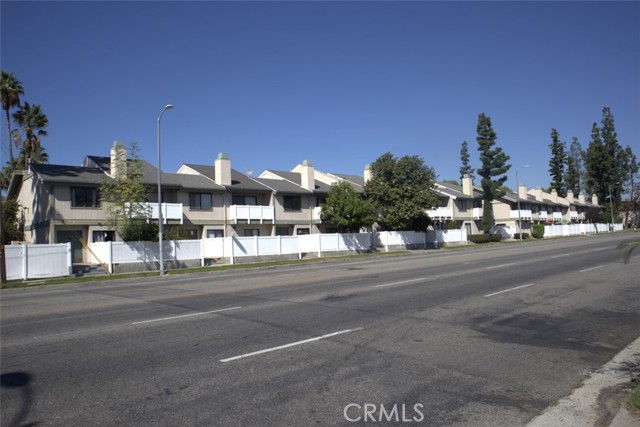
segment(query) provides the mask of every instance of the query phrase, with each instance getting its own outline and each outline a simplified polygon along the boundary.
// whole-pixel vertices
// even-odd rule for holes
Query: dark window
[[[210,210],[212,207],[212,195],[209,193],[189,193],[189,203],[191,209]]]
[[[276,235],[279,236],[289,236],[290,234],[290,228],[288,227],[276,227]]]
[[[92,232],[92,241],[95,242],[107,242],[114,241],[115,239],[115,235],[114,231],[102,231],[104,230],[96,231],[98,230]]]
[[[247,205],[256,206],[257,204],[257,197],[255,196],[243,196],[233,195],[232,198],[232,205]]]
[[[308,228],[298,228],[297,231],[297,235],[309,235],[310,233],[310,229]]]
[[[326,233],[331,234],[333,234],[338,233],[338,229],[336,228],[332,228],[330,227],[326,229]]]
[[[244,236],[246,237],[255,236],[260,236],[259,229],[245,229],[244,232]]]
[[[77,188],[72,188],[71,191],[72,192],[71,197],[72,207],[99,207],[100,203],[98,189],[96,188],[82,187]]]
[[[317,197],[316,200],[316,206],[319,207],[323,204],[327,203],[326,202],[326,198],[321,197]]]
[[[299,196],[284,196],[284,207],[285,211],[300,211],[301,209],[301,197]]]
[[[209,238],[222,238],[223,236],[223,230],[214,230],[208,229],[207,232],[206,237]]]

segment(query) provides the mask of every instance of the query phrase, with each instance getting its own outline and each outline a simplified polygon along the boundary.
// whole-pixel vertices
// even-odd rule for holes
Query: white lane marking
[[[573,254],[562,254],[560,255],[552,256],[551,259],[561,258],[562,257],[566,257],[571,255]]]
[[[142,324],[147,323],[183,318],[197,316],[208,314],[217,313],[233,310],[241,309],[243,307],[232,307],[228,308],[203,312],[194,313],[183,315],[169,317],[149,320],[141,321],[132,323],[132,325]]]
[[[528,287],[535,285],[533,284],[525,284],[527,285],[523,285],[508,289],[485,295],[483,296],[485,297],[489,297],[512,291]]]
[[[377,288],[391,286],[409,283],[428,280],[424,277],[422,278],[420,278],[408,280],[397,282],[390,283],[379,285],[373,286]]]
[[[506,264],[494,266],[486,267],[486,269],[493,269],[506,267],[511,266],[516,264],[514,263],[508,263],[510,264]]]
[[[578,272],[582,273],[590,271],[604,267],[604,265],[599,265],[601,266],[598,266],[586,269],[581,270]]]
[[[613,249],[615,247],[602,247],[604,248],[599,248],[591,250],[590,252],[604,251],[605,250]]]
[[[279,350],[324,339],[339,335],[361,330],[365,329],[360,327],[358,328],[348,329],[308,339],[287,344],[254,352],[219,360],[224,363],[249,357]]]

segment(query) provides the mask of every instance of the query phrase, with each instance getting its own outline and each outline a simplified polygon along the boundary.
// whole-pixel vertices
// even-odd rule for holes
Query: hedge
[[[544,234],[545,228],[543,224],[534,224],[533,227],[532,236],[537,239],[540,239],[544,237]]]

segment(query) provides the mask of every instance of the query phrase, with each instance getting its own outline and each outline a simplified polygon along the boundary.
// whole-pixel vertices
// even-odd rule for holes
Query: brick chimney
[[[126,174],[127,162],[126,164],[127,158],[126,146],[122,141],[116,140],[113,144],[110,153],[110,176],[115,179],[122,174]]]
[[[226,153],[220,152],[217,157],[215,161],[215,172],[214,181],[218,184],[223,186],[227,186],[231,185],[231,162]]]

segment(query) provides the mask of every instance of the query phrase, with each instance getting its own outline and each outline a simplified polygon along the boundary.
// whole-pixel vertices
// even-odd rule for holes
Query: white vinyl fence
[[[72,274],[72,252],[70,243],[62,244],[33,244],[9,245],[5,246],[6,268],[7,280],[23,280],[67,276]]]
[[[544,238],[559,237],[578,235],[600,233],[605,233],[611,231],[617,232],[623,230],[623,224],[569,224],[567,225],[553,225],[545,226]]]

